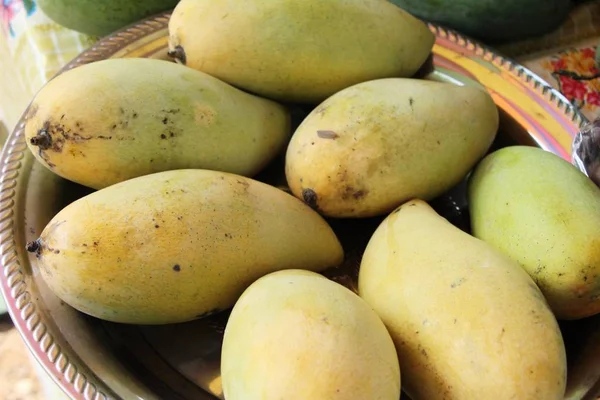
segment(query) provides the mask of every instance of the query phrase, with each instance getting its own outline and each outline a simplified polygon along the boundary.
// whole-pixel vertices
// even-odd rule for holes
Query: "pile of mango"
[[[600,189],[569,162],[535,147],[513,146],[490,152],[499,128],[499,112],[485,87],[446,83],[416,77],[430,56],[435,38],[425,23],[385,0],[272,1],[182,0],[173,12],[169,27],[169,54],[178,61],[128,58],[99,61],[69,70],[50,81],[33,99],[26,116],[25,132],[29,148],[39,162],[61,177],[96,190],[64,207],[27,248],[49,288],[63,301],[82,312],[107,321],[132,324],[169,324],[199,319],[218,312],[231,311],[224,334],[221,367],[225,399],[398,400],[402,389],[414,400],[451,399],[563,399],[567,372],[565,345],[556,319],[580,319],[600,313]],[[380,217],[360,262],[356,292],[323,275],[341,265],[347,254],[330,223],[340,219],[354,224],[371,217]],[[430,202],[467,180],[472,231],[464,232],[435,211]],[[261,182],[258,177],[269,166],[278,170],[284,181]],[[294,127],[292,113],[300,105],[309,110]]]

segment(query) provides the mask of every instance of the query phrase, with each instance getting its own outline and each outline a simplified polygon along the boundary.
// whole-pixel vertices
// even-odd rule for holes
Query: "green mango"
[[[563,319],[578,319],[600,313],[600,189],[586,176],[567,161],[554,154],[535,147],[511,146],[497,151],[489,155],[478,165],[470,179],[468,192],[473,235],[487,242],[521,264],[541,289],[557,317]]]
[[[520,40],[550,32],[559,26],[569,13],[572,3],[568,0],[389,0],[394,4],[420,18],[446,26],[478,39],[490,42],[500,42],[514,40]]]
[[[171,9],[177,4],[179,0],[37,0],[40,7],[47,16],[59,24],[76,31],[95,36],[105,36],[127,25],[153,14]]]

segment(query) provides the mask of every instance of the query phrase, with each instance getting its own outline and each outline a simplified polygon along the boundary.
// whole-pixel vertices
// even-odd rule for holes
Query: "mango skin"
[[[380,224],[368,244],[361,263],[358,284],[360,296],[376,311],[387,327],[395,343],[401,365],[403,389],[414,400],[479,400],[483,399],[562,400],[566,384],[566,357],[563,339],[556,320],[538,287],[519,265],[485,243],[465,233],[440,216],[426,203],[420,200],[412,200],[399,207]]]
[[[521,265],[532,277],[545,295],[555,314],[560,319],[579,319],[600,313],[600,188],[574,166],[556,155],[538,148],[523,146],[510,146],[497,151],[487,156],[476,169],[470,179],[468,195],[470,206],[472,232],[476,236],[503,252]]]
[[[284,399],[289,400],[398,400],[400,396],[400,369],[393,342],[381,320],[365,302],[348,289],[316,273],[300,270],[286,270],[272,273],[256,281],[242,295],[234,307],[227,323],[224,335],[221,362],[221,374],[225,398],[232,400]]]
[[[425,23],[384,0],[338,0],[316,1],[278,0],[247,0],[242,3],[232,0],[181,0],[174,10],[169,25],[169,49],[174,57],[189,67],[206,72],[235,86],[265,97],[281,101],[316,104],[337,92],[356,83],[379,78],[412,76],[424,63],[431,52],[435,38]]]
[[[35,97],[28,111],[25,132],[28,147],[40,162],[55,173],[67,179],[92,188],[98,189],[135,177],[167,170],[192,168],[216,170],[252,177],[285,148],[290,136],[290,115],[286,108],[274,102],[245,93],[211,76],[174,63],[155,59],[130,58],[99,61],[70,70],[56,77],[44,86]],[[45,131],[50,137],[50,143],[38,140]]]
[[[286,153],[286,175],[288,184],[294,195],[303,200],[326,216],[344,218],[384,215],[411,198],[429,200],[442,194],[460,182],[489,149],[497,133],[499,121],[498,110],[489,94],[476,86],[461,86],[431,81],[397,78],[390,78],[361,83],[333,95],[310,113],[293,134]]]
[[[231,307],[247,286],[265,274],[278,270],[296,268],[319,271],[340,264],[343,258],[343,250],[331,228],[318,214],[292,196],[271,186],[237,175],[205,170],[174,170],[140,177],[97,191],[72,203],[59,212],[48,224],[37,241],[28,244],[28,250],[36,252],[38,268],[49,288],[66,303],[85,313],[108,321],[139,324],[162,324],[188,321]]]

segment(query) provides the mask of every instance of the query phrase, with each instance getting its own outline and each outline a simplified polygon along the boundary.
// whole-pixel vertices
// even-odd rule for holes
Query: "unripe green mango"
[[[173,8],[179,0],[36,0],[43,12],[57,23],[70,29],[90,35],[103,36],[113,32],[150,15]]]
[[[337,92],[356,83],[379,78],[412,76],[424,63],[430,54],[435,40],[434,35],[423,22],[385,0],[246,0],[242,1],[222,0],[181,0],[174,10],[169,23],[169,48],[172,55],[188,66],[208,73],[233,85],[268,98],[285,101],[308,103],[317,103]]]
[[[140,324],[163,324],[189,321],[232,306],[248,285],[262,276],[274,271],[295,268],[318,271],[340,264],[343,258],[343,250],[334,232],[320,216],[300,201],[285,192],[255,180],[232,174],[205,170],[174,170],[138,177],[89,194],[65,207],[49,222],[37,240],[28,244],[26,248],[37,256],[36,264],[49,288],[66,303],[87,314],[109,321]]]
[[[294,133],[288,147],[286,157],[286,177],[291,191],[324,215],[343,218],[364,217],[383,215],[411,198],[433,199],[459,183],[488,150],[496,135],[499,122],[498,110],[490,95],[481,87],[471,85],[463,86],[431,81],[401,78],[388,78],[358,84],[337,93],[315,108]]]
[[[26,116],[25,131],[28,146],[38,160],[55,173],[74,182],[97,189],[139,176],[167,170],[193,168],[217,170],[251,177],[258,172],[284,148],[290,136],[290,116],[288,110],[279,104],[244,92],[206,74],[171,62],[156,59],[126,58],[99,61],[67,71],[53,79],[42,88],[35,97]]]
[[[497,151],[487,156],[479,165],[470,179],[468,192],[473,234],[500,250],[519,263],[533,278],[544,294],[557,317],[563,319],[578,319],[600,313],[600,188],[575,167],[558,156],[538,148],[523,146],[510,146]]]

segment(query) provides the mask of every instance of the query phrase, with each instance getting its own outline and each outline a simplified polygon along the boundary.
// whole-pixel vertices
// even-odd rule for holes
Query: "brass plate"
[[[65,205],[91,191],[56,176],[36,162],[25,146],[22,119],[10,136],[1,156],[2,168],[0,182],[0,287],[6,299],[11,317],[34,356],[57,383],[72,399],[207,399],[222,398],[219,369],[221,339],[227,313],[190,323],[164,326],[131,326],[103,322],[78,312],[63,303],[51,293],[40,276],[34,262],[24,250],[25,243],[36,238],[50,219]],[[430,79],[439,79],[458,84],[471,84],[470,78],[486,86],[501,110],[501,131],[496,146],[518,143],[538,146],[568,159],[573,136],[585,121],[562,95],[525,69],[483,47],[449,31],[430,25],[437,38],[433,60],[436,70],[426,72]],[[105,38],[71,62],[64,70],[106,58],[127,57],[166,58],[168,12],[147,19]],[[594,388],[600,376],[596,355],[600,355],[600,319],[592,318],[562,325],[568,347],[570,367],[568,399],[592,399],[599,388]],[[380,218],[357,221],[330,221],[347,251],[347,262],[330,277],[352,288],[361,253]],[[435,207],[453,222],[464,228],[466,219],[463,186],[434,202]],[[258,177],[276,185],[285,185],[280,158]],[[296,108],[294,112],[298,121],[309,111]]]

